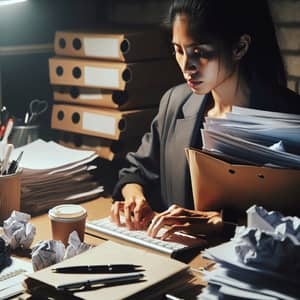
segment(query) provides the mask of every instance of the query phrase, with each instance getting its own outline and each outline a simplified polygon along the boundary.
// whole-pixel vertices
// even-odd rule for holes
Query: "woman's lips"
[[[189,86],[189,87],[194,88],[202,83],[202,81],[188,80],[187,82]]]

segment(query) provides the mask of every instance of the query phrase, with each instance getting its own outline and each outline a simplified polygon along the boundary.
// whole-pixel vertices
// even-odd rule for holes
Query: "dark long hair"
[[[176,15],[181,14],[186,14],[189,19],[189,30],[191,35],[195,41],[202,41],[206,39],[219,46],[220,52],[225,52],[225,57],[231,57],[233,48],[243,34],[248,34],[251,38],[251,43],[248,51],[241,61],[241,73],[246,79],[251,81],[254,78],[258,78],[269,84],[278,84],[286,87],[286,75],[282,57],[276,36],[275,28],[267,0],[173,0],[166,20],[167,27],[171,30]]]

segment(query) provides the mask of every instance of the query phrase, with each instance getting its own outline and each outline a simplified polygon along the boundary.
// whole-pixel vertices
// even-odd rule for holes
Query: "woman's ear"
[[[235,45],[233,48],[233,60],[237,61],[241,59],[247,52],[250,46],[251,42],[251,38],[249,35],[245,34],[241,36],[239,40]]]

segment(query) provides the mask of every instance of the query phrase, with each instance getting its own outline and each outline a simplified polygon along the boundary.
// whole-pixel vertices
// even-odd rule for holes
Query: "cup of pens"
[[[15,125],[12,130],[11,134],[9,138],[9,142],[13,144],[16,148],[30,143],[38,139],[39,138],[39,134],[40,126],[37,124],[31,124],[33,125],[28,124],[24,125]]]
[[[25,145],[34,141],[38,139],[40,135],[40,126],[39,124],[41,116],[47,111],[48,107],[48,102],[44,100],[35,99],[30,102],[28,111],[26,113],[23,122],[19,123],[20,124],[15,123],[13,127],[9,138],[9,142],[13,144],[16,148]]]
[[[10,158],[14,147],[12,144],[0,143],[0,224],[2,225],[3,221],[7,219],[11,214],[12,210],[20,210],[21,184],[21,176],[22,170],[19,166],[19,164],[23,154],[23,152],[19,153],[16,159],[11,160]]]
[[[7,219],[11,214],[13,210],[20,211],[21,186],[21,176],[22,170],[18,169],[15,173],[4,175],[0,175],[0,225],[3,226],[3,221]]]

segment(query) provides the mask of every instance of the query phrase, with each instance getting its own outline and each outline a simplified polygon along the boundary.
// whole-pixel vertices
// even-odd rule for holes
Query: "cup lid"
[[[73,219],[71,220],[77,219],[81,219],[81,218],[86,216],[87,213],[85,208],[79,205],[71,204],[64,204],[56,206],[55,207],[49,210],[49,217],[53,219]]]

